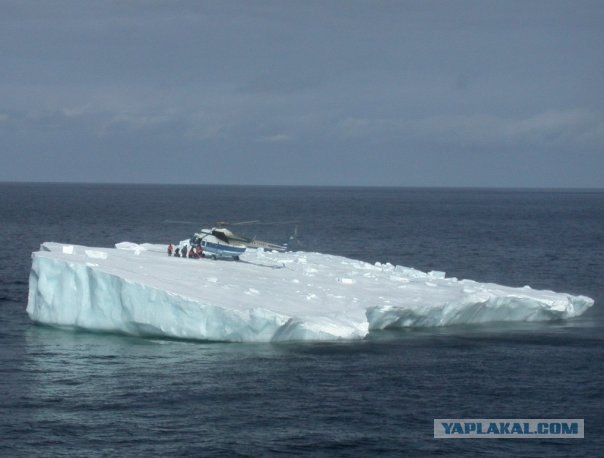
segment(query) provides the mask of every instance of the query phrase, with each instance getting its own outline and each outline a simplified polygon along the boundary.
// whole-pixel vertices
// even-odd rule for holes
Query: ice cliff
[[[443,272],[425,273],[414,269],[386,264],[372,264],[336,256],[309,252],[282,253],[248,250],[239,262],[167,257],[165,247],[146,244],[120,243],[114,248],[94,248],[46,242],[32,256],[27,312],[33,321],[51,325],[139,335],[152,335],[216,341],[263,341],[361,339],[371,330],[404,327],[431,326],[499,321],[534,321],[571,318],[580,315],[594,303],[589,297],[534,290],[528,287],[516,288],[445,277]]]

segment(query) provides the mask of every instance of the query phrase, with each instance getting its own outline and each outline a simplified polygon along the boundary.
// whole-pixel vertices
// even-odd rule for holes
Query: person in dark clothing
[[[174,256],[175,257],[180,257],[180,249],[178,247],[175,249]]]

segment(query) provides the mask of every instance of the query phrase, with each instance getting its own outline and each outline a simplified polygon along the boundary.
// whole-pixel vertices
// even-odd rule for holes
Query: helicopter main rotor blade
[[[261,221],[257,220],[251,220],[247,221],[243,221],[231,223],[230,222],[220,221],[219,221],[215,223],[219,226],[234,226],[252,224],[258,223]]]
[[[261,221],[253,222],[254,225],[272,225],[291,224],[297,224],[301,222],[297,220],[288,220],[286,221],[267,221],[269,222]]]

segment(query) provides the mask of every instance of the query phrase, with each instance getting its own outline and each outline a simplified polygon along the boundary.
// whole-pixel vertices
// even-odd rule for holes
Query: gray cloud
[[[457,146],[468,149],[512,149],[523,148],[527,149],[574,148],[579,150],[600,151],[604,142],[604,116],[600,113],[595,113],[584,110],[569,110],[565,111],[549,111],[526,117],[505,117],[486,114],[462,115],[442,115],[412,120],[348,118],[341,121],[340,130],[344,138],[353,138],[398,137],[402,141],[409,139],[425,145]]]
[[[0,6],[0,152],[8,166],[0,169],[0,180],[58,180],[97,181],[402,185],[604,186],[604,151],[604,58],[604,6],[598,1],[499,2],[500,1],[319,1],[297,2],[261,1],[3,2]],[[507,164],[529,162],[535,174],[514,173]],[[204,167],[186,169],[182,164],[202,162]],[[260,159],[270,166],[253,169]],[[116,171],[119,160],[129,165]]]

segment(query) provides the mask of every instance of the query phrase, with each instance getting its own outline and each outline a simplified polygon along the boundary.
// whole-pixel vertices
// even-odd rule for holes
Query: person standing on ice
[[[178,247],[175,249],[174,256],[175,257],[180,257],[180,249]]]
[[[173,249],[173,245],[170,243],[168,246],[167,250],[168,254],[168,256],[172,256]]]
[[[203,250],[200,244],[199,244],[196,249],[196,253],[199,259],[203,257]]]

